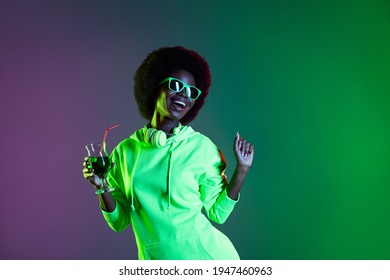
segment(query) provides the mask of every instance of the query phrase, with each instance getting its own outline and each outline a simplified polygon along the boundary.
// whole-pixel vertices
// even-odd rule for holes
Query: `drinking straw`
[[[102,143],[100,150],[101,153],[103,148],[103,147],[105,143],[107,135],[109,130],[119,127],[119,125],[114,125],[110,127],[108,127],[105,131],[105,132]]]

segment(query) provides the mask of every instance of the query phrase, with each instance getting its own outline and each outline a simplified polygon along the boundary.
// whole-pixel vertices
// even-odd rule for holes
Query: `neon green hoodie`
[[[144,140],[147,127],[145,126],[123,141],[114,149],[111,155],[112,160],[115,164],[108,177],[108,183],[116,189],[111,193],[116,201],[116,209],[112,212],[102,211],[105,219],[111,228],[116,231],[120,231],[124,229],[131,223],[137,242],[139,259],[177,260],[182,259],[194,260],[205,259],[240,259],[233,245],[228,238],[211,224],[210,220],[219,223],[225,222],[233,209],[236,202],[227,196],[226,187],[228,183],[224,174],[226,164],[222,155],[209,138],[195,131],[190,126],[181,126],[180,131],[168,138],[166,144],[162,147],[156,147],[149,144]]]

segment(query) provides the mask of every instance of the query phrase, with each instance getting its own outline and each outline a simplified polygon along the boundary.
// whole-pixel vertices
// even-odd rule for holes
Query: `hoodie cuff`
[[[114,211],[110,212],[108,212],[100,208],[103,215],[105,219],[109,224],[113,223],[118,220],[119,214],[119,208],[117,204],[116,205]]]
[[[222,193],[220,195],[218,199],[219,207],[228,212],[233,210],[233,209],[235,205],[239,200],[240,196],[240,194],[238,194],[238,199],[236,200],[234,200],[229,197],[228,197],[226,189],[224,189]]]

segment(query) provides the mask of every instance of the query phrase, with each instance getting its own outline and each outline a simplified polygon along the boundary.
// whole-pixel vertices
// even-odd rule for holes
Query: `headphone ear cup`
[[[153,128],[149,128],[146,130],[145,137],[145,141],[150,144],[156,147],[161,147],[165,145],[166,143],[167,138],[165,133],[163,131]]]

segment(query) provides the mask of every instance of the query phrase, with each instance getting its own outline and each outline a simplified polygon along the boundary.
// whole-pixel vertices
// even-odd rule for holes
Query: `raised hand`
[[[234,150],[237,163],[237,166],[250,167],[252,166],[254,155],[254,146],[250,143],[243,139],[239,133],[237,133],[234,142]]]

